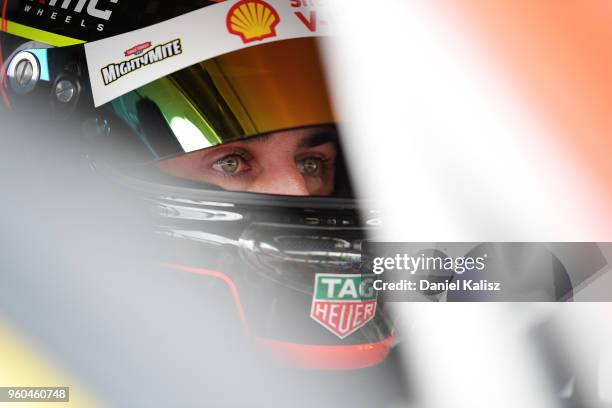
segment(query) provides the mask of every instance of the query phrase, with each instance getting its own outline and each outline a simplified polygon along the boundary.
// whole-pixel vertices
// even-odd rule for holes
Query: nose
[[[270,194],[305,196],[310,194],[303,176],[293,162],[279,167],[274,167],[266,168],[249,187],[247,191],[252,192]]]

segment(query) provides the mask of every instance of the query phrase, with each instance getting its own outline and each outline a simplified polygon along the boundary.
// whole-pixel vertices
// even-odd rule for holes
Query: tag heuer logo
[[[350,335],[375,317],[377,303],[376,301],[377,293],[373,287],[373,277],[357,274],[317,274],[315,278],[315,285],[311,310],[311,318],[318,322],[341,339]]]

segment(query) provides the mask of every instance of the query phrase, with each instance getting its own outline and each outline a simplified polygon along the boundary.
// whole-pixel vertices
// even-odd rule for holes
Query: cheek
[[[163,160],[155,165],[163,172],[179,177],[191,179],[197,177],[200,159],[199,155],[188,155],[180,157]]]
[[[315,195],[326,196],[331,195],[334,191],[335,187],[334,183],[334,179],[335,173],[332,165],[332,168],[325,171],[323,177],[317,178],[307,178],[306,182],[308,190],[311,195]]]

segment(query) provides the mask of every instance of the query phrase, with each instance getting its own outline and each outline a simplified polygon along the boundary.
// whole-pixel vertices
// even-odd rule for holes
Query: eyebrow
[[[331,143],[337,144],[338,142],[337,134],[333,132],[328,130],[324,130],[305,137],[301,140],[298,146],[300,148],[309,148]]]
[[[237,141],[238,141],[246,143],[251,143],[256,142],[265,141],[271,137],[273,135],[271,134],[265,134],[263,135],[259,135],[252,137],[246,138],[248,139],[236,140]]]
[[[297,146],[300,148],[310,148],[315,147],[329,143],[338,144],[338,137],[336,131],[324,129],[313,133],[302,138]],[[273,134],[264,134],[237,141],[249,144],[252,143],[265,141],[273,136]]]

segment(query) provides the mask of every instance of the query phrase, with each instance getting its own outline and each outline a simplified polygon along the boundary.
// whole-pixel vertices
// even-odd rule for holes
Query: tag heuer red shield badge
[[[373,277],[357,274],[317,274],[315,278],[315,285],[310,317],[340,338],[345,338],[362,327],[375,316],[377,304],[376,300],[377,292],[373,289]]]

